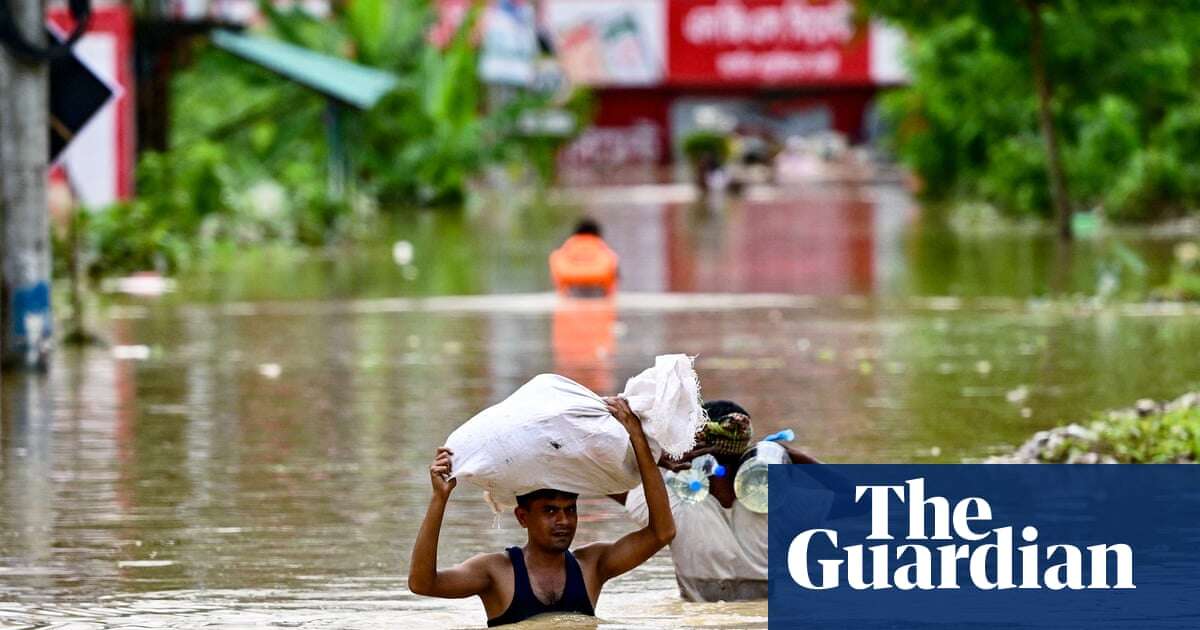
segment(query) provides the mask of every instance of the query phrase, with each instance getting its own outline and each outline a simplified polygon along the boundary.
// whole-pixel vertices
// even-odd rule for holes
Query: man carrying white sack
[[[514,514],[528,535],[525,547],[510,547],[503,553],[479,554],[450,569],[437,569],[438,539],[448,497],[458,481],[452,477],[451,459],[455,454],[446,448],[439,448],[429,471],[434,493],[413,549],[408,587],[416,594],[447,598],[479,596],[484,606],[489,627],[512,623],[540,614],[572,612],[592,616],[602,587],[607,581],[642,564],[674,538],[675,528],[666,490],[641,421],[623,398],[605,398],[602,403],[628,434],[643,487],[648,514],[648,525],[613,542],[597,542],[569,551],[577,527],[576,494],[552,489],[543,489],[517,496]]]
[[[671,553],[681,597],[689,601],[731,601],[765,599],[768,595],[768,517],[745,508],[736,498],[733,483],[744,453],[754,446],[752,422],[747,411],[735,402],[718,400],[706,402],[704,407],[708,420],[698,433],[695,448],[678,459],[662,458],[659,465],[668,470],[677,471],[690,467],[690,460],[705,454],[712,454],[726,469],[724,476],[710,476],[709,494],[700,503],[688,504],[672,494],[669,499],[679,534],[671,544]],[[853,487],[846,481],[814,465],[806,471],[830,491],[830,497],[838,496],[838,511],[846,504]],[[634,522],[646,522],[650,495],[638,487],[627,493],[609,495],[624,506]],[[780,444],[786,451],[791,463],[818,465],[818,460],[786,444]],[[831,503],[829,516],[836,515]]]

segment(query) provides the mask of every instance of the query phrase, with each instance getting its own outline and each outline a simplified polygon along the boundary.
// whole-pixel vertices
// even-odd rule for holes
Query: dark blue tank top
[[[594,616],[594,612],[579,565],[570,550],[565,552],[565,562],[566,580],[562,595],[558,601],[549,605],[544,604],[534,595],[521,548],[511,547],[506,550],[513,565],[514,579],[514,592],[512,602],[506,611],[498,617],[488,620],[488,626],[492,627],[518,622],[536,615],[547,613],[580,613],[585,615]]]

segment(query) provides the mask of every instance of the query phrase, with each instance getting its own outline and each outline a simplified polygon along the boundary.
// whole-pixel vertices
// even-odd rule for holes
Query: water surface
[[[675,202],[646,202],[632,192],[533,212],[425,216],[400,227],[377,245],[313,255],[251,253],[203,275],[183,279],[180,293],[161,300],[120,299],[102,323],[113,347],[58,350],[47,376],[4,375],[0,441],[0,627],[477,627],[484,621],[478,601],[422,599],[406,590],[409,551],[429,495],[426,468],[436,445],[458,424],[542,371],[563,373],[602,393],[614,392],[662,352],[694,353],[706,399],[734,398],[750,410],[760,433],[793,427],[799,444],[821,459],[839,462],[959,462],[1009,448],[1039,429],[1147,397],[1171,397],[1200,382],[1200,321],[1194,308],[1095,299],[1097,280],[1109,269],[1127,286],[1163,278],[1174,240],[1138,234],[1082,243],[1059,278],[1061,294],[1052,298],[1056,256],[1051,239],[1038,233],[958,238],[926,223],[902,190],[881,188],[815,190],[708,209]],[[766,627],[766,602],[691,604],[679,601],[668,554],[664,553],[608,585],[599,601],[597,626],[607,628]],[[599,217],[623,261],[623,294],[614,302],[562,302],[546,292],[545,255],[584,211]],[[495,518],[473,488],[456,490],[442,531],[442,564],[523,542],[524,535],[510,514]],[[576,543],[613,539],[632,528],[611,500],[585,499]],[[1138,253],[1147,269],[1132,274],[1115,263],[1117,247]],[[412,241],[415,261],[402,268],[391,259],[392,240]],[[579,620],[550,619],[532,625],[569,628]]]

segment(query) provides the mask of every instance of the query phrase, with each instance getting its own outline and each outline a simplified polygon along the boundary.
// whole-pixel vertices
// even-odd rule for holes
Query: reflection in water
[[[622,258],[625,290],[614,302],[563,302],[548,293],[407,299],[395,296],[448,291],[546,291],[545,253],[564,237],[554,226],[504,226],[506,238],[472,235],[457,218],[436,217],[413,231],[418,287],[369,249],[344,261],[269,265],[202,284],[245,302],[212,306],[173,303],[131,304],[117,312],[106,332],[115,344],[150,348],[145,357],[117,358],[110,349],[59,350],[46,376],[4,375],[0,427],[0,626],[147,627],[478,627],[485,619],[478,601],[414,598],[405,587],[409,550],[430,492],[425,471],[433,451],[457,425],[540,372],[561,371],[600,393],[611,393],[666,351],[694,354],[705,398],[735,398],[750,410],[763,433],[791,426],[804,450],[838,462],[960,461],[1018,442],[1035,430],[1148,396],[1166,398],[1194,385],[1200,370],[1200,318],[1194,308],[1097,306],[1023,299],[1043,293],[1054,249],[1037,237],[949,240],[931,224],[913,219],[911,202],[900,193],[866,190],[808,192],[801,200],[735,200],[718,213],[674,204],[589,204]],[[597,609],[599,628],[766,627],[766,603],[695,604],[680,602],[668,554],[662,554],[607,586]],[[439,558],[446,564],[522,542],[524,534],[509,513],[496,520],[477,492],[464,486],[450,500]],[[583,499],[577,544],[614,539],[633,527],[611,500]],[[1079,245],[1071,287],[1085,286],[1091,245]],[[1155,275],[1156,241],[1134,242]],[[734,295],[635,292],[636,288]],[[457,238],[438,251],[430,243]]]
[[[32,592],[52,587],[59,570],[54,564],[54,514],[50,500],[55,488],[53,484],[51,392],[45,376],[40,374],[16,373],[4,375],[3,383],[3,407],[0,411],[3,429],[0,452],[3,467],[2,490],[0,505],[0,530],[5,551],[0,575],[13,574],[24,583],[18,592]]]
[[[654,200],[654,195],[572,194],[571,206],[507,210],[498,202],[482,217],[444,212],[399,220],[379,243],[337,251],[333,256],[247,252],[181,282],[181,293],[168,299],[247,300],[377,298],[405,295],[452,295],[550,291],[545,257],[566,239],[579,215],[594,216],[604,227],[605,239],[621,258],[623,292],[778,292],[819,296],[850,295],[885,298],[910,296],[1035,297],[1056,294],[1094,295],[1101,275],[1131,256],[1145,264],[1145,272],[1119,274],[1121,288],[1141,292],[1167,281],[1173,245],[1182,238],[1132,230],[1074,243],[1069,251],[1058,248],[1052,232],[1006,231],[956,236],[937,213],[921,213],[906,191],[893,185],[818,186],[781,193],[760,192],[710,208],[673,201]],[[401,270],[392,259],[393,238],[413,242],[413,264]]]
[[[820,295],[871,294],[874,288],[874,205],[862,198],[843,194],[824,194],[814,198],[811,206],[799,207],[789,201],[767,201],[743,205],[731,218],[729,231],[730,249],[720,262],[721,271],[738,291],[745,292],[816,294]],[[890,212],[890,208],[882,208],[879,213]]]
[[[552,329],[552,343],[554,355],[554,372],[572,379],[594,392],[607,395],[618,390],[612,379],[613,359],[616,349],[614,330],[616,319],[616,308],[612,299],[587,299],[562,297],[554,307]]]
[[[434,449],[455,426],[541,371],[584,369],[575,376],[600,392],[609,393],[664,351],[694,353],[706,398],[735,398],[753,412],[760,432],[792,426],[805,449],[835,462],[958,461],[1022,439],[1034,430],[1143,396],[1167,397],[1193,384],[1200,371],[1200,320],[1186,311],[1153,315],[1107,311],[1081,317],[1071,309],[979,307],[936,300],[899,308],[857,301],[640,295],[574,306],[546,294],[395,303],[311,303],[264,309],[189,307],[114,320],[114,338],[155,349],[146,360],[115,359],[107,349],[57,352],[49,375],[4,379],[0,572],[0,623],[18,625],[71,621],[106,626],[237,626],[255,622],[317,627],[394,627],[398,620],[436,627],[474,627],[484,620],[477,601],[415,598],[404,587],[409,550],[429,493],[424,470]],[[607,587],[598,607],[600,627],[762,627],[766,604],[713,605],[680,603],[669,558],[662,554]],[[465,486],[453,496],[443,531],[441,560],[448,563],[521,542],[523,532],[509,513],[496,520],[477,492]],[[616,538],[633,527],[611,500],[585,499],[576,544]],[[555,326],[580,326],[597,335],[578,347],[556,342]],[[585,369],[598,348],[609,348],[603,368]],[[1019,387],[1028,393],[1018,404],[1007,395]],[[267,362],[279,365],[278,375],[258,369]]]

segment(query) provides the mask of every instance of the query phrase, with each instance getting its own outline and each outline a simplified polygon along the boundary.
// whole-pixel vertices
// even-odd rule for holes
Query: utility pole
[[[0,274],[3,283],[0,292],[0,359],[5,367],[45,369],[50,349],[53,321],[50,302],[51,254],[47,192],[48,158],[49,154],[48,113],[49,106],[48,63],[18,57],[7,47],[0,45],[0,207],[3,211]],[[16,25],[26,39],[38,46],[45,46],[45,0],[6,0]]]

